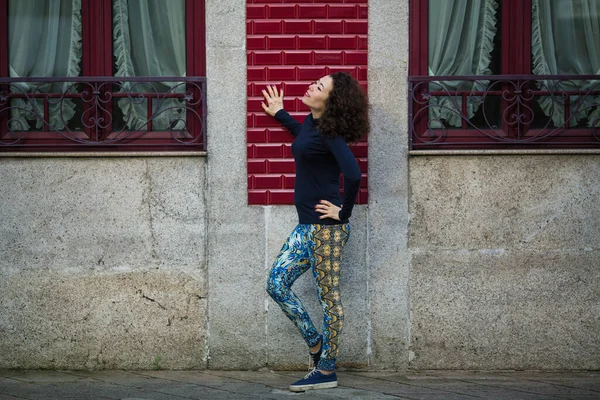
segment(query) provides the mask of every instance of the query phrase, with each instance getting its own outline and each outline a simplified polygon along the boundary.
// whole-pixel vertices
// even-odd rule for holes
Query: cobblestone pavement
[[[292,397],[310,399],[442,399],[446,400],[463,399],[555,399],[600,400],[600,371],[555,372],[513,371],[484,372],[468,371],[429,371],[367,372],[347,371],[338,373],[339,388],[296,393],[288,392],[287,386],[306,372],[286,371],[216,371],[212,370],[194,371],[78,371],[0,370],[0,400],[17,399],[118,399],[123,400],[212,399],[288,399]]]

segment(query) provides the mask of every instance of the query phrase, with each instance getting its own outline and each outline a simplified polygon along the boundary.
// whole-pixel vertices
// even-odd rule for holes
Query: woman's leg
[[[322,353],[317,369],[324,371],[334,371],[339,350],[338,346],[343,324],[343,310],[340,296],[339,285],[341,274],[342,250],[349,237],[350,229],[350,224],[342,224],[338,225],[316,225],[314,258],[313,265],[313,274],[317,284],[320,300],[324,314],[323,330]]]
[[[319,344],[320,336],[300,300],[290,288],[296,279],[309,269],[311,265],[312,253],[314,247],[313,238],[314,225],[300,224],[292,232],[283,246],[270,272],[267,284],[267,292],[280,307],[292,322],[296,325],[309,347]]]

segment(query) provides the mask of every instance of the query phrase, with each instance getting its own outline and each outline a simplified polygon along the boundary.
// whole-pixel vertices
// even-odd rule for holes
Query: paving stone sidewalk
[[[0,400],[29,399],[75,399],[79,400],[96,399],[143,400],[198,399],[216,400],[225,399],[320,399],[441,399],[447,400],[464,399],[504,399],[508,400],[527,399],[555,399],[600,400],[600,371],[556,372],[519,372],[433,371],[365,372],[347,371],[338,373],[339,388],[292,394],[287,389],[288,384],[303,376],[305,372],[273,371],[111,371],[34,371],[0,370]]]

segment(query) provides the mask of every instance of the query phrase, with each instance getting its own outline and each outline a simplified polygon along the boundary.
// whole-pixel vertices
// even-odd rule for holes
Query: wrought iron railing
[[[494,75],[490,76],[447,76],[409,77],[409,126],[410,148],[414,150],[425,149],[534,148],[600,148],[600,75],[557,76],[521,75]]]
[[[186,150],[202,151],[206,150],[206,77],[69,77],[35,78],[0,78],[0,151],[109,150],[145,151]]]

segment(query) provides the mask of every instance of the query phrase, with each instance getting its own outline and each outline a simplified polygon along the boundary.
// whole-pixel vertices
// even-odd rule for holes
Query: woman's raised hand
[[[267,90],[262,89],[262,93],[265,98],[266,104],[263,101],[261,104],[264,111],[271,116],[274,116],[279,110],[283,109],[283,88],[279,92],[275,86],[267,85]]]

